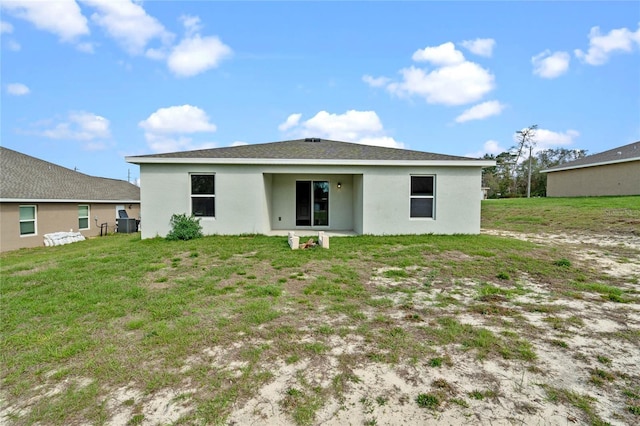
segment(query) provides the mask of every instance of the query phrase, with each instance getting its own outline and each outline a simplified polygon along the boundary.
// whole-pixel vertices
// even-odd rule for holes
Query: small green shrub
[[[188,216],[185,214],[173,214],[171,218],[170,223],[172,228],[165,238],[168,240],[189,240],[202,237],[202,227],[200,224],[200,219],[193,216]]]
[[[630,389],[626,389],[622,392],[624,396],[625,396],[632,399],[640,399],[640,393],[637,393]]]
[[[491,390],[479,391],[481,390],[474,390],[472,391],[467,395],[473,399],[480,400],[484,400],[485,398],[489,398],[497,396],[495,392]]]
[[[565,267],[569,267],[571,266],[571,262],[567,259],[566,258],[562,258],[554,262],[555,267],[556,266]]]
[[[434,394],[428,394],[420,393],[416,398],[416,402],[420,407],[425,408],[433,408],[437,407],[440,403],[438,396]]]
[[[144,419],[144,415],[140,414],[136,414],[127,422],[127,426],[131,426],[140,425],[143,423]]]
[[[508,273],[504,272],[501,272],[497,274],[497,278],[503,280],[508,280],[510,279],[510,275]]]
[[[469,406],[469,405],[464,399],[460,398],[453,398],[449,401],[460,406],[464,408],[468,408]]]
[[[438,357],[436,357],[429,360],[429,365],[432,367],[440,367],[442,364],[442,358]]]
[[[286,390],[287,395],[295,397],[299,397],[303,396],[303,393],[299,390],[294,388],[290,388]]]

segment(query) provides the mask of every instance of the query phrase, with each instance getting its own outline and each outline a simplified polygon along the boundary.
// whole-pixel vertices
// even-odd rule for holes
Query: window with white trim
[[[435,176],[411,176],[410,212],[410,218],[434,218],[434,188]]]
[[[19,216],[20,234],[21,236],[36,235],[37,228],[36,225],[37,214],[37,210],[35,205],[25,205],[23,206],[19,206]]]
[[[89,228],[90,220],[89,222],[90,214],[89,205],[78,205],[78,229],[81,230],[85,230],[89,229]]]
[[[194,216],[199,217],[215,217],[215,174],[190,174],[191,184],[191,211]]]

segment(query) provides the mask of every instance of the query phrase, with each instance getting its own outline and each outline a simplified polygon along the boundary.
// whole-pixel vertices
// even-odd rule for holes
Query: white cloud
[[[482,38],[478,38],[474,40],[466,40],[460,43],[463,47],[467,49],[471,52],[477,55],[487,57],[491,57],[495,46],[495,40],[490,38],[480,39]]]
[[[533,152],[536,153],[543,150],[560,146],[567,146],[573,144],[574,140],[579,136],[579,132],[571,129],[564,132],[557,132],[545,129],[536,129],[534,139],[536,144],[533,149]],[[465,155],[466,157],[477,158],[483,157],[486,154],[498,155],[509,150],[509,148],[504,148],[498,141],[492,140],[487,140],[483,145],[482,149],[476,152],[469,153]],[[514,133],[513,139],[514,145],[517,143],[517,134]]]
[[[216,128],[215,124],[211,123],[205,111],[197,107],[187,104],[185,105],[168,107],[159,109],[153,113],[145,120],[139,122],[139,126],[147,131],[155,133],[186,133],[209,132],[215,132]]]
[[[110,121],[101,116],[91,113],[83,111],[69,113],[65,121],[60,122],[52,128],[39,132],[40,135],[53,139],[67,139],[91,142],[95,144],[95,140],[110,138]]]
[[[14,51],[20,51],[21,49],[21,45],[17,42],[14,40],[8,40],[7,45],[8,49]]]
[[[577,58],[591,65],[601,65],[607,62],[611,54],[619,52],[631,52],[635,45],[640,45],[640,24],[639,28],[634,32],[626,28],[622,28],[611,30],[607,35],[602,35],[598,26],[591,28],[589,35],[589,48],[586,53],[579,49],[574,51]]]
[[[373,87],[382,87],[386,85],[386,84],[390,82],[390,79],[386,77],[379,77],[375,78],[369,75],[363,75],[362,80],[370,86]]]
[[[232,54],[232,49],[215,36],[203,36],[199,33],[203,27],[198,16],[183,15],[179,18],[185,29],[185,36],[176,46],[174,43],[175,35],[167,30],[157,19],[147,13],[139,0],[77,0],[93,10],[90,21],[99,26],[130,55],[143,55],[152,60],[166,60],[169,70],[178,77],[191,77],[218,66],[221,61]],[[77,37],[89,34],[88,22],[75,0],[36,1],[30,0],[13,0],[0,3],[2,7],[17,17],[30,21],[38,28],[57,34],[61,40],[75,43],[77,50],[88,53],[93,53],[95,44],[90,42],[78,42]],[[3,34],[13,32],[13,26],[8,22],[0,21]],[[20,50],[20,44],[10,40],[8,46],[12,50]],[[155,41],[159,44],[148,46]]]
[[[200,17],[187,15],[180,16],[180,20],[183,24],[185,28],[185,32],[187,36],[191,36],[199,33],[202,28]]]
[[[13,33],[13,26],[11,23],[4,21],[0,21],[0,34],[9,34]],[[13,51],[17,51],[21,50],[21,47],[19,43],[14,40],[10,39],[6,41],[6,45],[9,50]]]
[[[318,137],[327,139],[352,142],[371,145],[400,148],[404,147],[403,144],[386,135],[381,120],[374,111],[364,111],[350,110],[343,114],[335,114],[320,110],[314,117],[300,123],[300,117],[291,120],[291,125],[295,120],[295,125],[286,127],[294,137]],[[290,118],[299,114],[292,114],[280,127],[288,123]]]
[[[184,15],[179,19],[185,28],[185,35],[178,45],[174,46],[168,53],[167,62],[168,67],[173,74],[179,77],[190,77],[201,73],[218,66],[220,62],[228,57],[232,55],[232,49],[226,45],[216,36],[202,36],[198,33],[202,28],[200,17]],[[146,56],[159,58],[167,56],[167,52],[149,50]]]
[[[536,129],[535,134],[536,150],[541,150],[559,146],[565,146],[573,144],[575,139],[581,134],[578,131],[570,129],[564,132],[557,132],[545,129]]]
[[[183,77],[188,77],[196,75],[213,68],[217,67],[222,60],[230,56],[232,52],[231,48],[223,43],[218,37],[212,36],[202,37],[198,34],[185,38],[176,46],[172,50],[168,58],[167,63],[168,67],[176,76]]]
[[[145,56],[150,59],[155,60],[163,60],[167,58],[168,54],[168,47],[164,46],[160,48],[150,48],[145,51]]]
[[[394,148],[399,148],[401,149],[405,147],[403,143],[397,141],[391,137],[387,136],[380,136],[376,137],[363,137],[359,139],[354,141],[355,142],[365,145],[369,145],[376,146]]]
[[[87,24],[87,19],[83,16],[79,6],[74,0],[41,1],[23,0],[2,1],[1,7],[11,14],[32,23],[36,28],[55,34],[63,41],[70,42],[81,36],[89,34],[89,28]]]
[[[494,140],[489,140],[484,143],[483,149],[484,148],[485,153],[497,155],[505,151],[505,148],[501,147],[499,143],[500,142],[498,142]]]
[[[429,62],[434,65],[441,66],[454,65],[459,64],[465,61],[463,54],[457,50],[452,42],[447,42],[435,47],[428,47],[414,52],[412,59],[417,62]]]
[[[163,152],[209,148],[215,146],[213,142],[208,142],[197,144],[193,143],[192,138],[185,136],[187,134],[214,132],[217,130],[216,125],[210,122],[209,118],[205,111],[197,107],[190,105],[184,105],[164,108],[160,108],[149,116],[147,119],[140,121],[138,125],[145,130],[145,138],[150,148],[156,152]]]
[[[76,49],[82,52],[87,53],[94,53],[94,46],[92,43],[88,42],[84,42],[76,44]]]
[[[430,68],[423,68],[412,66],[400,69],[401,79],[396,81],[382,77],[375,78],[368,75],[363,76],[363,81],[374,87],[380,87],[384,86],[389,93],[401,97],[422,96],[429,104],[456,105],[462,105],[478,101],[495,88],[495,77],[491,72],[476,63],[466,60],[461,52],[457,50],[452,42],[447,42],[437,46],[418,50],[411,56],[414,61],[428,62],[434,66]]]
[[[377,133],[382,131],[383,127],[379,118],[374,111],[362,111],[350,110],[343,114],[332,114],[325,111],[320,111],[313,117],[303,123],[302,126],[311,133],[316,132],[330,139],[344,139],[351,140],[358,139],[362,133]]]
[[[279,131],[284,131],[288,130],[293,127],[297,126],[302,115],[301,113],[295,113],[297,114],[292,114],[287,117],[286,121],[278,126]]]
[[[229,146],[234,147],[248,145],[248,143],[243,141],[235,141]]]
[[[488,101],[476,105],[466,110],[455,119],[456,122],[461,123],[472,120],[479,120],[490,117],[490,116],[499,115],[506,106],[498,101]]]
[[[30,89],[25,85],[21,83],[10,83],[12,84],[7,84],[6,91],[7,89],[7,93],[12,95],[19,96],[26,95],[30,93]]]
[[[146,132],[145,134],[145,138],[150,149],[154,152],[168,152],[187,151],[192,150],[213,148],[217,145],[212,142],[194,143],[192,138],[184,136],[178,135],[155,134]]]
[[[142,54],[148,43],[155,39],[160,39],[163,44],[170,43],[173,37],[158,20],[147,14],[141,5],[128,0],[82,0],[80,1],[98,10],[90,16],[93,22],[100,26],[130,54],[135,55]]]
[[[535,132],[533,140],[535,144],[533,151],[538,152],[542,150],[562,146],[567,146],[573,144],[575,139],[581,134],[578,131],[570,129],[563,132],[557,132],[546,129],[537,128]],[[514,133],[513,138],[514,143],[517,143],[517,133]]]
[[[558,51],[553,53],[549,50],[545,50],[539,54],[530,58],[534,68],[533,73],[543,78],[547,78],[549,79],[556,78],[566,73],[569,68],[570,56],[567,52]]]
[[[490,154],[497,155],[503,152],[507,151],[507,149],[503,148],[498,141],[492,140],[488,140],[483,144],[483,148],[479,151],[473,153],[469,153],[465,155],[466,157],[477,158],[481,158],[486,154]]]
[[[0,34],[9,34],[13,32],[13,26],[11,23],[4,21],[0,21]]]
[[[417,95],[423,97],[429,104],[460,105],[478,101],[495,87],[494,76],[489,72],[473,62],[466,61],[458,64],[439,68],[429,72],[413,66],[401,70],[403,81],[387,84],[387,90],[394,94],[401,96]]]

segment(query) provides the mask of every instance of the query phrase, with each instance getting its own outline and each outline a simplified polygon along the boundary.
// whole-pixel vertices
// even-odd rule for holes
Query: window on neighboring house
[[[20,222],[20,236],[32,235],[36,234],[36,205],[30,205],[26,206],[19,206]]]
[[[215,217],[215,176],[212,174],[191,174],[191,204],[192,214],[197,217]]]
[[[89,210],[89,205],[79,205],[78,208],[78,226],[79,230],[84,230],[89,229],[89,219],[90,215]]]
[[[434,218],[434,176],[411,176],[410,216],[412,218]]]

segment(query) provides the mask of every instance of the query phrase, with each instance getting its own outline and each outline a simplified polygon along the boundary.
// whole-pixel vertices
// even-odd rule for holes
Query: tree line
[[[488,198],[521,197],[529,196],[536,197],[546,196],[546,184],[547,174],[540,171],[587,156],[587,151],[580,149],[569,149],[563,148],[549,149],[533,152],[536,144],[535,137],[537,125],[533,125],[516,132],[516,144],[508,150],[497,155],[491,154],[485,154],[483,159],[496,160],[496,166],[483,169],[483,186],[488,188]]]

